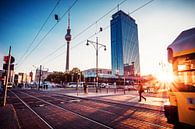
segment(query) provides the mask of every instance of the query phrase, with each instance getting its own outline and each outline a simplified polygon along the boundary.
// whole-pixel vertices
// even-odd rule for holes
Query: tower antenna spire
[[[70,29],[70,10],[68,13],[68,29]]]

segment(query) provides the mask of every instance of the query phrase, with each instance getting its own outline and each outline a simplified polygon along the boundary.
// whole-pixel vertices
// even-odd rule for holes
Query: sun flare
[[[167,73],[163,72],[161,74],[160,72],[157,76],[157,79],[161,82],[165,82],[170,83],[174,81],[174,77],[172,73],[165,72]]]
[[[174,81],[174,75],[172,71],[172,66],[169,64],[167,64],[165,68],[166,69],[159,69],[157,73],[156,74],[157,79],[161,82],[168,83],[170,83]]]

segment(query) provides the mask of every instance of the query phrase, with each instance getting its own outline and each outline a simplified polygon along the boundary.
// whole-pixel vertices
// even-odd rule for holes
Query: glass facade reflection
[[[131,65],[133,61],[134,63],[134,73],[139,75],[140,73],[140,67],[139,54],[138,35],[137,25],[135,22],[135,20],[128,15],[123,12],[121,10],[116,13],[112,15],[111,26],[111,54],[112,74],[116,75],[120,75],[123,76],[124,74],[124,66],[129,65]]]

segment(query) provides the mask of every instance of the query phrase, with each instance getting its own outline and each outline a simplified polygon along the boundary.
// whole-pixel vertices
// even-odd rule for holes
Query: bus
[[[175,39],[173,43],[169,45],[167,49],[168,51],[168,60],[172,65],[172,67],[175,79],[170,87],[169,94],[169,103],[164,105],[165,115],[166,116],[169,123],[183,123],[189,125],[195,126],[195,28],[194,28],[184,31]]]

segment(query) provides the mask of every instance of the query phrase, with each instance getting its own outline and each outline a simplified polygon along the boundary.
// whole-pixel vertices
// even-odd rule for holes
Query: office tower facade
[[[116,13],[112,15],[111,26],[111,54],[112,74],[117,75],[123,76],[129,71],[125,71],[125,67],[128,66],[134,65],[133,72],[131,71],[128,72],[130,73],[134,73],[135,75],[140,74],[140,66],[139,53],[138,34],[137,25],[135,22],[135,20],[128,15],[122,11],[121,10]]]

